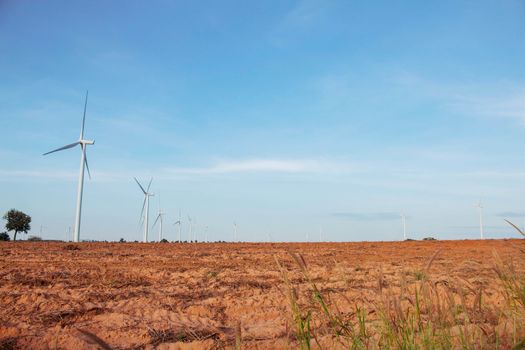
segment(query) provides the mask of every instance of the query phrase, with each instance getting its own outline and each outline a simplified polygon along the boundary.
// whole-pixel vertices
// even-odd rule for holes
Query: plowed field
[[[343,314],[351,316],[358,306],[366,307],[368,319],[378,318],[375,307],[384,296],[417,284],[429,274],[435,282],[459,281],[465,290],[483,290],[483,303],[498,306],[503,302],[500,291],[501,284],[494,270],[494,250],[505,261],[514,261],[517,269],[523,273],[525,240],[487,240],[483,241],[435,241],[336,243],[181,244],[171,243],[90,243],[74,244],[51,242],[2,242],[0,246],[0,349],[94,349],[108,347],[115,349],[157,348],[162,349],[213,349],[217,348],[270,349],[293,348],[297,346],[289,299],[290,284],[286,285],[276,260],[289,272],[290,283],[306,301],[309,297],[311,281],[305,279],[291,253],[300,253],[306,262],[310,277],[324,296]],[[329,344],[333,337],[320,331],[317,335],[321,344]]]

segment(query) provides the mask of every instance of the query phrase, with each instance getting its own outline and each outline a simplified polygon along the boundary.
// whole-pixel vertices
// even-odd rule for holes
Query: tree
[[[31,222],[31,217],[24,213],[15,209],[10,209],[3,217],[3,219],[8,221],[5,226],[8,231],[14,231],[14,241],[16,241],[16,237],[18,232],[22,232],[27,233],[31,228],[30,224]]]
[[[0,241],[8,241],[10,240],[10,236],[5,232],[1,232],[0,235]]]

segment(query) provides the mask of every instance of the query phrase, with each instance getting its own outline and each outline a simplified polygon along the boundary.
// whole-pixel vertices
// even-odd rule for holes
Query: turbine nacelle
[[[93,140],[79,140],[78,143],[84,145],[94,145],[95,143],[95,141]]]

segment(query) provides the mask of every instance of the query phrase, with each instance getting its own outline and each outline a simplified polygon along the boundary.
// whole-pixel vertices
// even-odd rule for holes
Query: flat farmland
[[[431,241],[332,243],[87,243],[77,244],[53,242],[1,242],[0,247],[0,349],[220,349],[224,348],[263,349],[299,348],[307,343],[313,348],[348,348],[349,328],[364,348],[387,348],[389,332],[384,330],[386,320],[393,321],[393,336],[407,314],[417,306],[419,319],[434,324],[436,329],[445,325],[453,343],[478,341],[486,347],[512,347],[499,334],[518,334],[515,324],[521,315],[512,315],[499,268],[507,268],[517,276],[523,276],[525,269],[525,240],[474,240],[470,241]],[[445,309],[448,313],[453,305],[459,316],[449,324],[433,318]],[[436,298],[438,305],[419,305],[422,297]],[[301,328],[301,321],[310,321],[310,326]],[[322,303],[326,303],[329,313],[323,311]]]

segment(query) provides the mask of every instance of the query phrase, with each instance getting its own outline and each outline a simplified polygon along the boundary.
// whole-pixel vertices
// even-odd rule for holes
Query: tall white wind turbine
[[[149,219],[149,197],[154,196],[154,194],[149,192],[151,184],[153,179],[151,178],[146,191],[140,183],[136,178],[134,178],[136,182],[142,191],[144,195],[144,200],[142,209],[141,214],[141,220],[143,217],[144,221],[144,231],[143,242],[146,243],[148,242]]]
[[[87,160],[86,151],[87,145],[93,145],[95,141],[84,139],[84,130],[86,113],[88,97],[88,90],[86,94],[84,110],[81,127],[79,140],[75,142],[43,154],[44,155],[71,148],[80,145],[81,151],[80,170],[78,184],[77,196],[76,215],[73,240],[75,242],[79,242],[80,238],[81,212],[82,202],[83,189],[84,177],[84,168],[86,168],[90,179],[91,177]]]
[[[474,205],[474,207],[477,207],[479,212],[479,220],[480,234],[480,238],[483,239],[484,239],[483,226],[483,212],[482,214],[483,208],[481,200],[481,198],[477,205]]]

